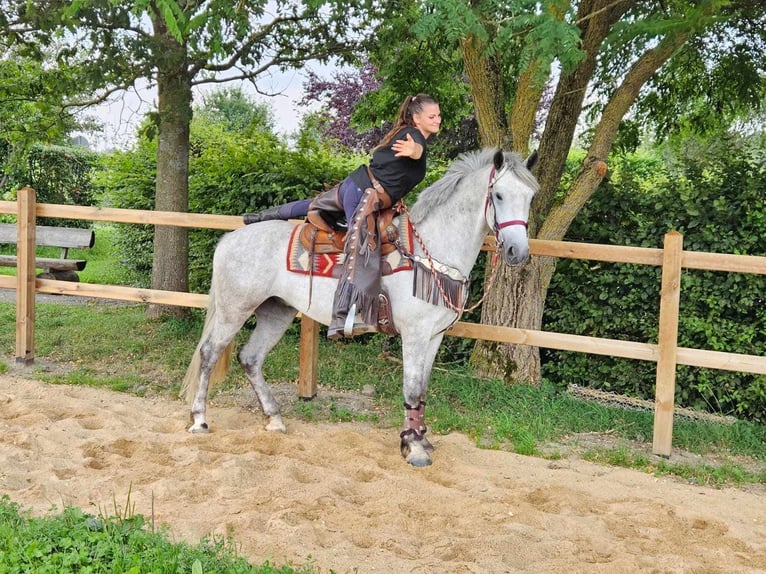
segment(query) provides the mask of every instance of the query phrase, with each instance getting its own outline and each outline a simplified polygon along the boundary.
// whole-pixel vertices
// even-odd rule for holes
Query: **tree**
[[[203,117],[213,122],[222,124],[228,130],[245,134],[260,131],[267,131],[273,134],[274,126],[274,121],[271,109],[267,104],[259,104],[246,95],[240,88],[225,88],[213,92],[203,97],[202,105],[193,111],[196,117]]]
[[[359,70],[345,71],[336,71],[331,80],[321,79],[315,72],[309,72],[307,80],[304,85],[304,96],[298,105],[306,106],[323,101],[323,105],[312,120],[317,122],[322,138],[345,148],[359,152],[365,152],[374,147],[387,131],[382,122],[367,129],[356,129],[352,126],[354,111],[364,95],[379,88],[380,82],[376,77],[374,66],[367,61]]]
[[[738,113],[763,101],[764,84],[766,6],[756,0],[702,0],[695,2],[674,1],[598,0],[563,1],[428,0],[414,31],[423,39],[438,35],[460,49],[484,146],[506,145],[523,154],[528,153],[534,120],[547,80],[559,75],[539,146],[540,160],[536,173],[542,188],[534,202],[529,235],[542,239],[561,240],[606,173],[608,156],[624,122],[632,116],[646,120],[709,118],[710,113],[695,116],[684,111],[692,101],[698,110],[714,109],[721,119],[730,121]],[[497,285],[483,305],[482,322],[539,330],[547,289],[556,266],[553,258],[533,257],[524,267],[501,269]],[[526,381],[540,381],[539,351],[533,347],[478,343],[471,361],[485,374]],[[565,163],[580,124],[591,127],[587,152],[573,181],[561,188]],[[716,89],[725,86],[725,99]],[[737,70],[759,71],[741,75]]]
[[[26,55],[37,56],[43,47],[55,51],[57,69],[93,90],[93,98],[68,101],[67,106],[84,107],[104,101],[113,94],[145,80],[157,87],[157,110],[153,116],[158,137],[155,209],[182,212],[188,210],[189,137],[194,85],[217,82],[255,80],[272,69],[293,67],[309,60],[326,60],[332,56],[351,59],[363,39],[357,30],[365,30],[367,18],[376,16],[369,6],[375,3],[343,0],[307,0],[303,2],[244,0],[236,3],[220,0],[47,0],[33,3],[20,0],[0,0],[0,28]],[[188,290],[188,237],[185,228],[158,226],[155,231],[152,282],[154,289],[182,291]],[[185,313],[182,308],[150,306],[149,317]],[[348,27],[349,20],[358,25]]]
[[[27,153],[34,145],[66,145],[70,133],[82,126],[73,115],[62,108],[63,100],[72,95],[81,93],[77,87],[70,85],[66,89],[48,90],[43,88],[56,73],[42,65],[39,60],[23,57],[18,51],[7,46],[0,39],[0,166],[0,191],[13,191],[20,186],[32,184],[28,179],[19,179],[18,174],[27,173]]]

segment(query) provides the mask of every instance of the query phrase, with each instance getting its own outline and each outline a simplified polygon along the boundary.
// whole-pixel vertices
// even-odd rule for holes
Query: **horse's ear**
[[[536,150],[532,152],[532,153],[525,161],[526,168],[530,171],[534,168],[537,163],[539,158],[537,149]]]
[[[494,164],[496,170],[499,170],[503,166],[505,159],[502,149],[498,148],[495,153],[493,160]]]

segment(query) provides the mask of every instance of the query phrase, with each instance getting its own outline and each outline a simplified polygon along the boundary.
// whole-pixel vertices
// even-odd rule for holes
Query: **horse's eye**
[[[499,193],[495,193],[494,196],[495,200],[500,201],[504,200],[503,199],[502,197]]]

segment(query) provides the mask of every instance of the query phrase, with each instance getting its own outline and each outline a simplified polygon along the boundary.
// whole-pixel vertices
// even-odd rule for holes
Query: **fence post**
[[[299,376],[298,395],[300,399],[309,400],[314,398],[317,393],[317,382],[319,339],[319,330],[320,324],[305,315],[301,315],[301,329],[299,363]]]
[[[16,322],[16,363],[27,365],[34,363],[35,292],[36,216],[36,196],[33,188],[25,187],[18,191],[17,206],[17,251]]]
[[[659,313],[658,356],[656,376],[655,405],[653,437],[653,453],[662,456],[669,456],[671,452],[674,408],[674,399],[678,338],[678,330],[683,244],[683,236],[675,230],[665,234],[662,271],[660,309]]]

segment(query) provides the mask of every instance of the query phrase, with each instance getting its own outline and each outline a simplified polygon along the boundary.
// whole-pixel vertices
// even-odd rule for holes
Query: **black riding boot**
[[[284,219],[281,215],[278,207],[274,207],[255,213],[245,213],[243,216],[243,220],[245,224],[250,224],[264,221]]]

